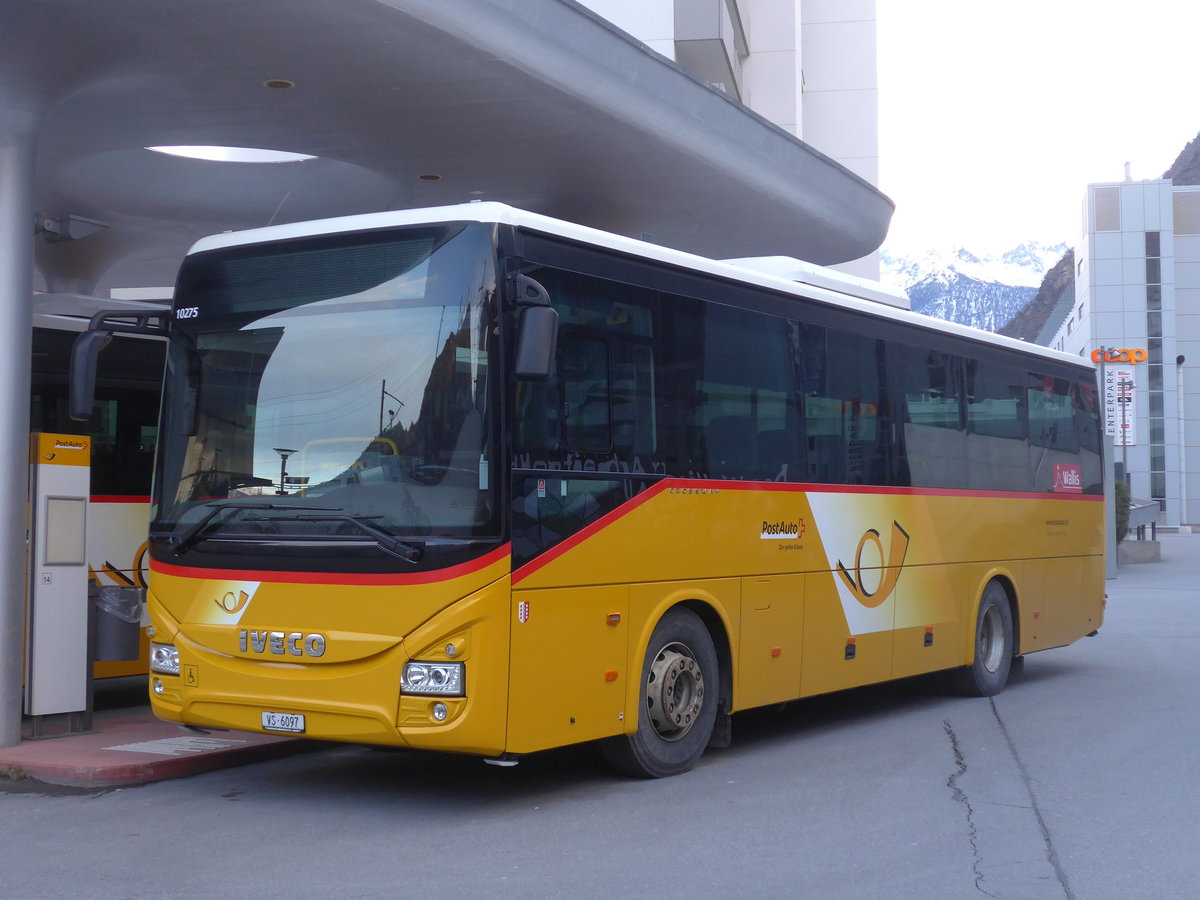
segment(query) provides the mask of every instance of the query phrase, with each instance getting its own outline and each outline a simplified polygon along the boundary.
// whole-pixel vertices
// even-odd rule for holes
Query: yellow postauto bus
[[[77,350],[80,386],[107,331],[137,328],[170,337],[150,525],[151,700],[157,716],[186,724],[475,754],[503,763],[548,748],[595,740],[618,769],[642,776],[683,773],[708,747],[728,744],[735,711],[944,669],[957,689],[982,696],[998,692],[1021,657],[1097,631],[1103,608],[1103,483],[1095,374],[1082,361],[833,290],[685,254],[486,202],[266,228],[200,240],[183,264],[170,317],[99,321]]]

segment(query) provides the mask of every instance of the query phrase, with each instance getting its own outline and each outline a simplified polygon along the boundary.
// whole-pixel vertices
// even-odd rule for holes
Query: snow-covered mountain
[[[1033,297],[1047,270],[1063,256],[1067,245],[1047,246],[1032,242],[1017,246],[999,255],[979,256],[961,247],[948,252],[931,251],[919,256],[901,256],[886,251],[881,252],[881,281],[907,292],[914,311],[995,332],[1010,321]]]

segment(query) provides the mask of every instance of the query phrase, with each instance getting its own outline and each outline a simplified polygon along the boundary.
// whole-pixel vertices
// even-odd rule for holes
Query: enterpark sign
[[[1147,359],[1146,349],[1130,349],[1098,348],[1091,353],[1092,361],[1102,364],[1105,434],[1113,438],[1116,446],[1126,446],[1136,444],[1136,398],[1133,366]]]

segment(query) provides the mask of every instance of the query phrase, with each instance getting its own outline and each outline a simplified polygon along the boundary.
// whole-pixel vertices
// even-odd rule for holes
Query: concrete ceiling
[[[0,0],[0,120],[32,115],[39,121],[35,196],[36,214],[52,220],[70,214],[101,220],[110,226],[80,241],[36,241],[37,288],[95,294],[113,286],[172,284],[180,258],[194,238],[213,232],[328,216],[490,199],[713,257],[789,255],[828,265],[866,255],[883,242],[893,205],[866,182],[631,39],[569,0],[69,0]],[[310,154],[316,159],[283,164],[216,163],[154,154],[147,146],[188,144],[265,148]],[[268,87],[271,80],[290,81],[292,88]]]

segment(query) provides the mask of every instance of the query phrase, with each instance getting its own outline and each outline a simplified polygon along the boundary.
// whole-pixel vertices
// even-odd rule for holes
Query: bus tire
[[[698,616],[683,607],[675,607],[667,612],[654,628],[641,669],[637,732],[610,739],[601,745],[609,764],[622,773],[638,777],[657,778],[680,774],[692,768],[705,750],[713,730],[719,698],[719,668],[717,655],[710,634]]]
[[[966,696],[992,696],[1003,689],[1008,680],[1013,660],[1013,620],[1008,594],[999,581],[993,580],[985,587],[980,601],[974,633],[974,650],[972,664],[950,672],[950,684],[956,693]]]

